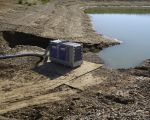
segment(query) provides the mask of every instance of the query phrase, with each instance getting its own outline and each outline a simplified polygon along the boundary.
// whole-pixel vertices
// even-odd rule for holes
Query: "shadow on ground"
[[[51,62],[46,62],[48,63],[45,63],[42,65],[36,67],[32,69],[34,71],[47,77],[51,79],[52,80],[58,78],[58,77],[68,75],[66,74],[70,72],[75,69],[77,68],[73,68],[67,67],[63,65]]]
[[[23,33],[19,32],[3,31],[2,34],[2,35],[4,39],[5,40],[6,40],[11,48],[13,48],[17,45],[27,45],[36,46],[46,49],[49,44],[50,41],[54,39],[45,38],[37,36],[30,34]]]

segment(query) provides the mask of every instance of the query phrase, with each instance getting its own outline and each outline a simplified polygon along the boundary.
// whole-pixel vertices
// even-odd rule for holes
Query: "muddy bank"
[[[141,77],[134,75],[134,76],[127,73],[121,72],[117,70],[110,70],[103,68],[101,68],[97,70],[92,72],[92,76],[97,76],[99,79],[106,78],[103,82],[94,86],[89,87],[83,90],[76,89],[78,92],[74,95],[63,101],[48,103],[28,107],[14,111],[9,112],[2,115],[8,118],[13,118],[26,120],[41,119],[62,119],[66,120],[73,119],[71,120],[80,119],[139,119],[149,119],[150,115],[150,102],[149,86],[150,88],[149,81],[150,79],[147,77]],[[76,88],[67,85],[63,85],[58,87],[57,92],[60,91],[58,92],[73,90]]]
[[[135,75],[141,77],[139,76],[145,77],[149,77],[150,79],[150,59],[146,59],[148,60],[143,61],[141,65],[134,68],[123,70],[124,69],[120,70],[120,71],[128,73],[128,74]]]
[[[45,49],[49,46],[50,42],[51,41],[55,39],[52,39],[41,37],[34,35],[25,33],[9,31],[3,31],[1,32],[0,33],[0,41],[1,45],[0,50],[1,48],[1,53],[6,53],[10,48],[14,48],[15,50],[15,47],[20,45],[27,46],[35,46]],[[101,43],[91,43],[77,42],[80,43],[83,45],[83,52],[87,53],[88,52],[98,52],[104,48],[114,45],[116,45],[116,43],[108,44],[102,41]]]
[[[52,102],[48,102],[19,109],[8,112],[1,115],[9,119],[13,118],[18,120],[49,119],[65,119],[63,120],[76,119],[129,119],[127,118],[136,119],[148,119],[150,114],[150,110],[149,105],[150,107],[149,88],[149,80],[150,80],[149,76],[150,60],[148,60],[141,64],[143,65],[133,69],[123,70],[110,70],[104,67],[98,69],[88,74],[93,76],[92,79],[93,82],[96,78],[98,82],[102,80],[104,81],[96,85],[87,87],[82,90],[77,87],[71,86],[67,84],[60,85],[56,88],[44,92],[46,95],[51,93],[58,95],[58,93],[68,92],[73,91],[76,93],[72,95],[70,94],[67,96],[63,96],[67,99]],[[33,72],[32,69],[36,63],[35,63],[38,59],[33,57],[33,58],[28,57],[26,58],[0,61],[0,68],[3,72],[0,73],[1,79],[0,81],[2,86],[1,89],[1,93],[6,92],[4,93],[10,92],[18,88],[22,88],[26,86],[31,84],[42,83],[46,81],[47,77],[43,76],[39,76],[38,74]],[[88,61],[96,63],[101,64],[102,62],[95,53],[91,53],[84,54],[84,59]],[[36,96],[29,97],[16,101],[12,101],[18,103],[24,100],[30,100]],[[19,51],[21,48],[27,49],[31,49],[31,47],[23,46],[16,46],[15,51],[17,47]],[[37,48],[33,47],[32,49],[41,50],[37,47]],[[11,100],[10,102],[6,102],[6,104],[12,104]],[[88,79],[83,77],[81,81]],[[38,96],[43,95],[41,91]],[[80,81],[80,79],[76,79],[75,81]],[[7,81],[4,84],[4,80]]]
[[[78,1],[70,0],[62,0],[55,0],[43,5],[39,5],[27,6],[21,5],[14,3],[10,3],[7,1],[5,1],[9,3],[5,4],[4,3],[3,9],[0,9],[0,31],[13,31],[30,34],[46,38],[55,39],[67,39],[73,41],[91,44],[97,44],[104,43],[106,46],[114,44],[117,44],[118,42],[104,38],[93,30],[92,27],[89,17],[84,12],[82,8],[81,10],[81,1],[77,0]]]
[[[150,119],[150,95],[149,90],[150,86],[149,81],[149,61],[145,62],[144,66],[126,70],[114,70],[108,69],[103,66],[93,71],[76,78],[68,82],[62,82],[59,80],[66,81],[66,76],[70,76],[70,72],[74,70],[63,68],[61,73],[58,65],[53,65],[50,63],[46,63],[40,66],[36,66],[40,59],[36,57],[23,57],[19,58],[4,60],[0,60],[0,111],[4,111],[0,115],[0,119],[4,117],[7,119],[30,120],[39,119],[44,120],[49,119],[66,120],[73,119],[71,120],[80,119]],[[88,17],[82,11],[80,12],[78,1],[56,1],[53,3],[47,4],[46,7],[43,5],[29,7],[20,5],[12,4],[8,10],[7,10],[9,3],[3,6],[3,10],[0,6],[0,24],[4,33],[1,33],[0,40],[0,49],[2,54],[7,53],[15,53],[21,51],[34,51],[43,52],[48,43],[49,39],[62,38],[69,39],[84,44],[85,51],[96,51],[95,48],[101,49],[108,46],[116,43],[105,40],[98,35],[93,31]],[[94,67],[103,63],[95,53],[88,53],[90,52],[84,54],[84,60],[96,63],[98,63],[93,65]],[[78,74],[92,68],[88,62],[85,66],[88,67],[76,73]],[[56,87],[51,86],[58,83],[62,83]],[[51,72],[56,69],[58,72]],[[8,24],[11,20],[13,24]],[[83,27],[86,23],[88,27]],[[9,22],[4,25],[3,22]],[[45,24],[44,28],[40,27]],[[15,21],[17,17],[19,21]],[[36,37],[44,35],[44,37]],[[9,112],[5,112],[6,108]],[[75,77],[75,74],[70,77]],[[3,12],[7,13],[5,16]],[[49,38],[48,41],[45,37]]]

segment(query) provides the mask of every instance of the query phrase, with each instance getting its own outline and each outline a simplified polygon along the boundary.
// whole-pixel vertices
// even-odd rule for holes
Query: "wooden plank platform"
[[[74,69],[68,68],[64,66],[57,64],[52,63],[48,63],[37,68],[36,68],[32,70],[36,72],[40,75],[47,76],[47,80],[44,80],[40,82],[32,84],[33,85],[25,86],[21,87],[8,92],[4,94],[1,94],[0,92],[0,114],[10,111],[18,109],[25,107],[43,103],[55,101],[60,100],[65,98],[64,96],[68,95],[69,93],[57,93],[59,94],[50,93],[49,91],[61,85],[69,82],[74,81],[78,78],[85,75],[90,72],[95,70],[102,66],[101,64],[97,64],[89,62],[84,61],[82,65],[79,67]],[[70,91],[70,95],[71,94],[74,94],[74,91]],[[50,97],[45,97],[48,96]]]

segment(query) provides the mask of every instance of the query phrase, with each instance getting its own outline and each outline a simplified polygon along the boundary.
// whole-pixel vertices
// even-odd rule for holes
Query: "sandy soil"
[[[150,79],[150,60],[145,61],[141,66],[132,69],[124,70],[119,70],[107,69],[102,65],[103,61],[94,53],[86,53],[84,56],[85,63],[80,67],[75,69],[66,68],[57,64],[41,62],[41,59],[37,57],[26,57],[4,60],[0,60],[0,120],[38,120],[62,120],[93,119],[97,120],[102,119],[110,120],[117,119],[131,119],[144,120],[150,118],[150,95],[149,91],[150,85],[149,83]],[[27,6],[16,4],[18,1],[4,0],[0,0],[0,54],[10,53],[14,53],[23,51],[44,52],[45,45],[40,45],[42,40],[47,40],[42,37],[47,37],[51,39],[60,38],[64,38],[79,42],[86,43],[86,49],[90,46],[94,49],[95,45],[101,45],[99,48],[105,47],[109,45],[116,44],[116,42],[106,40],[100,35],[96,34],[94,30],[92,29],[90,21],[87,15],[85,15],[82,8],[88,4],[84,1],[74,0],[51,0],[50,4]],[[38,38],[30,34],[38,36],[39,41],[37,42],[33,40]],[[25,39],[30,38],[28,43],[21,39]],[[3,33],[10,30],[11,34],[6,34]],[[21,31],[23,34],[19,35]],[[19,44],[21,40],[22,44]]]
[[[132,75],[125,71],[115,70],[109,70],[103,67],[98,69],[88,73],[72,81],[69,81],[49,91],[43,95],[41,95],[34,97],[29,97],[24,100],[13,101],[5,106],[10,105],[10,109],[12,104],[16,104],[17,106],[15,108],[19,106],[19,105],[24,106],[28,104],[28,107],[24,107],[20,109],[15,110],[11,110],[6,113],[1,114],[8,118],[12,118],[29,120],[38,119],[62,119],[66,120],[85,119],[135,119],[139,120],[144,119],[148,119],[150,116],[150,110],[149,105],[150,107],[149,82],[150,78],[137,75]],[[22,104],[23,101],[27,104]],[[42,81],[41,85],[44,82]],[[134,71],[136,72],[136,68]]]
[[[2,8],[0,8],[0,31],[15,31],[20,32],[37,35],[42,37],[46,37],[52,39],[59,39],[63,38],[71,40],[78,42],[89,43],[94,43],[98,44],[99,43],[103,43],[109,45],[119,43],[115,41],[108,40],[100,35],[97,34],[92,28],[89,17],[86,14],[85,15],[79,0],[51,0],[48,4],[31,6],[27,6],[23,5],[7,3]],[[2,1],[6,2],[3,0],[0,2],[3,3]]]

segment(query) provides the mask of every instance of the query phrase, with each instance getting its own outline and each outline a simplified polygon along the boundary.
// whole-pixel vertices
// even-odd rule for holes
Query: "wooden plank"
[[[41,67],[37,72],[40,74],[46,75],[43,73],[50,73],[46,76],[48,77],[47,80],[44,80],[40,82],[33,84],[32,84],[28,86],[24,86],[13,90],[6,93],[0,93],[0,105],[1,103],[0,109],[0,113],[4,113],[5,111],[5,109],[7,109],[6,112],[10,110],[8,109],[12,107],[10,106],[15,106],[15,103],[19,106],[25,107],[29,105],[25,103],[23,103],[21,101],[33,99],[35,97],[43,95],[48,94],[48,91],[68,82],[70,82],[75,79],[88,73],[96,69],[97,69],[102,66],[101,64],[97,64],[89,62],[84,61],[81,67],[74,69],[67,68],[63,66],[55,64],[52,64],[50,63],[45,66],[39,66]],[[51,73],[56,74],[52,80],[50,75],[50,79],[48,75]],[[23,104],[23,106],[18,104],[19,102],[22,104]],[[22,107],[17,107],[20,108]]]

